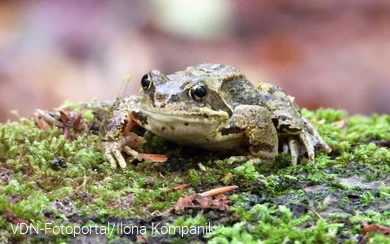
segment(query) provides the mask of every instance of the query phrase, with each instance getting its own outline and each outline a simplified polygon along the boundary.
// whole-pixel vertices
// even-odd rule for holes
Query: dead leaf
[[[167,161],[168,159],[166,155],[158,154],[150,154],[140,153],[139,156],[144,160],[151,160],[153,162],[163,163]]]
[[[228,211],[230,203],[229,198],[225,195],[220,195],[238,188],[238,186],[228,186],[226,187],[222,187],[218,188],[199,194],[192,195],[190,196],[180,197],[175,206],[175,210],[179,211],[183,211],[186,209],[193,208],[212,209],[216,209],[222,211]]]
[[[42,130],[47,131],[48,129],[48,124],[41,119],[38,113],[33,113],[33,115],[34,121],[37,127]]]
[[[319,219],[323,219],[323,218],[319,213],[314,210],[309,210]]]
[[[175,210],[180,211],[184,211],[185,208],[191,208],[195,206],[193,203],[194,199],[195,199],[195,195],[191,195],[191,196],[180,197],[177,202],[175,206]]]
[[[379,147],[385,147],[390,148],[390,140],[383,140],[381,141],[374,141],[375,144]]]
[[[374,224],[368,224],[366,221],[362,220],[361,223],[362,226],[361,230],[364,234],[364,235],[360,242],[362,244],[367,242],[367,236],[371,233],[377,233],[386,236],[390,235],[390,227],[384,225]]]
[[[337,126],[335,127],[341,128],[345,126],[345,120],[338,120],[340,121],[336,121],[331,124],[335,126]]]
[[[196,194],[196,195],[187,196],[183,197],[180,197],[175,206],[175,210],[179,211],[183,211],[186,209],[194,208],[211,209],[216,209],[222,211],[228,211],[230,203],[230,201],[227,196],[223,195],[223,196],[213,198],[213,197],[198,195],[200,194]]]
[[[185,184],[180,184],[174,187],[173,190],[179,190],[184,189],[192,185],[189,183],[183,183]]]
[[[361,227],[361,231],[366,234],[373,232],[381,234],[386,236],[390,234],[390,227],[384,225],[374,224],[369,224],[362,228]]]
[[[45,111],[38,109],[36,111],[33,115],[36,123],[38,127],[42,129],[45,127],[47,131],[47,125],[57,126],[64,129],[64,134],[67,139],[70,139],[70,129],[73,129],[73,131],[79,133],[85,133],[88,129],[88,121],[81,116],[83,115],[79,112],[75,113],[68,107],[59,107],[56,112],[51,112]],[[46,127],[42,124],[43,121],[46,125]]]
[[[5,215],[5,219],[10,223],[17,225],[20,224],[24,224],[28,225],[30,224],[28,220],[24,220],[16,216],[17,215],[9,210],[6,210],[4,214]]]
[[[147,237],[139,235],[136,235],[136,242],[145,243],[147,243],[148,240]]]
[[[64,136],[67,140],[71,141],[71,136],[69,127],[64,127]]]
[[[219,194],[222,194],[227,192],[232,191],[238,188],[238,186],[232,185],[234,186],[219,187],[221,188],[212,189],[212,190],[201,193],[198,195],[205,196],[215,196]]]

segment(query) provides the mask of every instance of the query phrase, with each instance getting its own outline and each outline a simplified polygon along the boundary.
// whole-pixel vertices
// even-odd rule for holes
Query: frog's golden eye
[[[190,91],[190,94],[193,99],[198,102],[202,100],[202,98],[206,96],[207,92],[207,86],[203,84],[200,84],[193,86]]]
[[[141,85],[144,91],[145,91],[150,87],[151,83],[150,78],[148,74],[147,74],[143,76],[141,80]]]

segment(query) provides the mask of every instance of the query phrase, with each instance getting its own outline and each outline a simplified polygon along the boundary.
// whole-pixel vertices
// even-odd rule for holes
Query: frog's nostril
[[[170,104],[178,102],[180,100],[180,96],[175,94],[167,96],[169,95],[166,94],[155,94],[154,99],[156,108],[157,107],[163,108],[168,104]]]
[[[155,99],[154,102],[155,107],[162,108],[164,108],[166,104],[166,101],[163,99]]]
[[[169,100],[171,102],[176,102],[180,100],[180,97],[178,95],[175,94],[171,95],[171,96]]]

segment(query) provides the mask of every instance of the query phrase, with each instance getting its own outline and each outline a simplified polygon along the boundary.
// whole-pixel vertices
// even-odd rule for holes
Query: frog
[[[191,66],[182,71],[167,75],[158,70],[153,70],[144,75],[141,80],[142,92],[140,96],[127,96],[119,98],[114,102],[109,116],[103,126],[103,149],[111,166],[116,167],[118,163],[121,168],[126,167],[126,162],[121,153],[125,152],[133,159],[139,159],[139,153],[126,145],[126,139],[121,134],[129,121],[156,135],[178,144],[199,147],[212,151],[219,151],[244,152],[230,157],[231,161],[236,162],[249,161],[253,163],[273,163],[280,150],[285,153],[290,152],[292,164],[296,165],[300,156],[307,152],[308,163],[315,163],[315,148],[328,152],[332,150],[320,135],[311,122],[302,116],[301,109],[283,89],[266,82],[255,85],[245,77],[243,73],[231,66],[220,64],[204,63],[195,66]]]

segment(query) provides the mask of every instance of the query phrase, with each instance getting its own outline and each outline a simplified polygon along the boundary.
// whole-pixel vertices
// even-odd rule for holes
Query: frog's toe
[[[290,149],[290,153],[292,158],[292,165],[297,165],[300,150],[299,149],[299,143],[295,138],[291,137],[290,136],[289,141],[288,148]]]
[[[121,168],[125,168],[126,166],[126,162],[121,153],[120,150],[116,149],[114,149],[113,148],[112,153],[117,161],[119,165]]]
[[[112,153],[112,148],[110,144],[106,143],[103,144],[104,150],[104,154],[106,157],[112,168],[116,168],[117,167],[117,163]]]
[[[328,144],[327,146],[327,143],[323,140],[321,136],[317,135],[319,136],[317,137],[316,138],[318,142],[317,145],[318,145],[325,151],[329,153],[332,151],[332,150]]]
[[[138,159],[136,160],[140,161],[143,159],[139,156],[141,155],[136,151],[132,149],[128,146],[124,146],[123,149],[126,153],[127,154],[131,156],[132,156],[133,159]]]
[[[125,168],[126,167],[126,163],[119,149],[118,148],[118,143],[112,142],[105,142],[107,143],[103,143],[103,144],[105,155],[107,158],[112,168],[117,168],[117,165],[118,163],[121,168]]]
[[[105,155],[108,160],[108,161],[110,164],[112,168],[116,168],[117,166],[116,160],[115,159],[112,155],[110,151],[106,151],[105,154]]]
[[[312,135],[305,129],[301,131],[303,132],[299,134],[299,137],[301,141],[304,145],[308,154],[308,158],[310,163],[314,163],[315,161],[315,155],[314,146],[312,138]]]
[[[289,152],[289,144],[284,141],[283,140],[282,147],[282,152],[286,154]]]
[[[305,123],[305,127],[310,135],[317,141],[316,145],[320,146],[322,149],[329,153],[329,152],[333,151],[332,150],[323,139],[320,135],[315,128],[306,118],[302,117]]]

